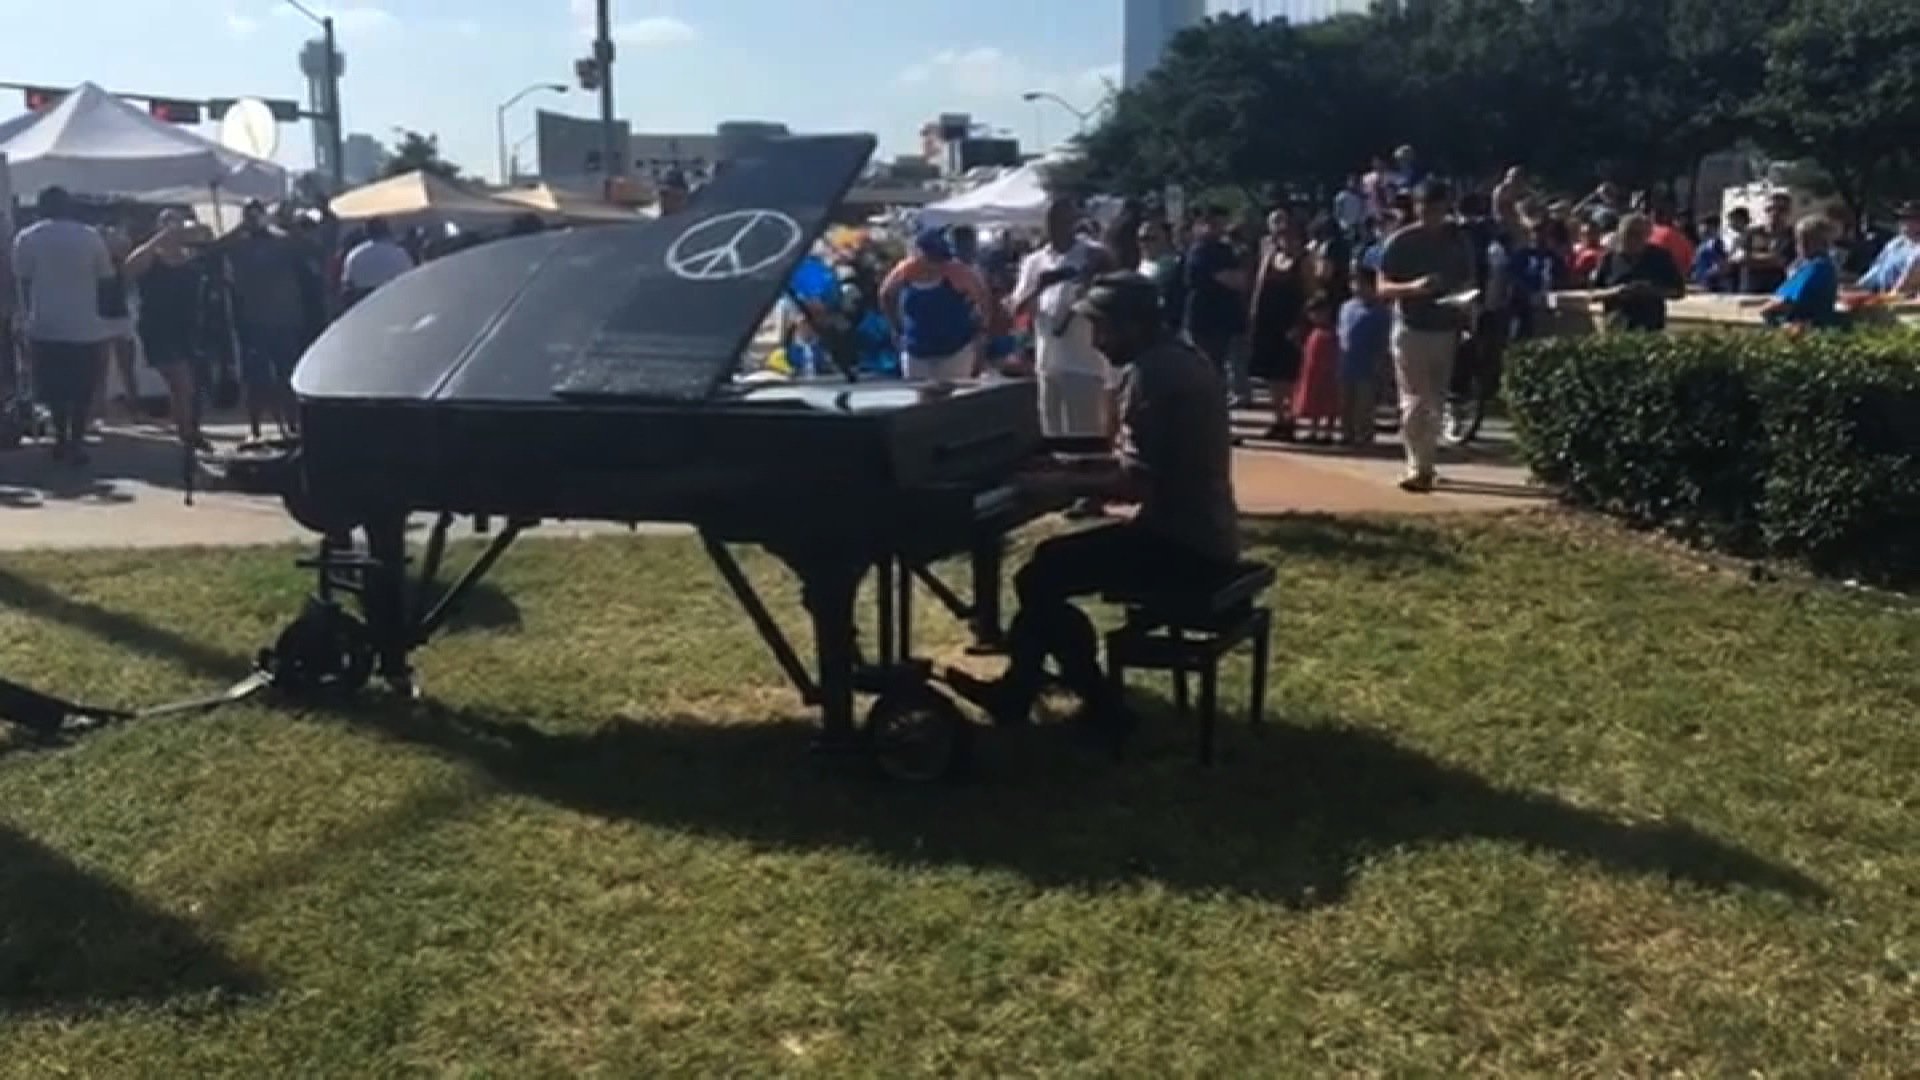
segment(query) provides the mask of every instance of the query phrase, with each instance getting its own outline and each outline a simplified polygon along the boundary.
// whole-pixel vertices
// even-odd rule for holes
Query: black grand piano
[[[822,711],[821,747],[869,753],[890,773],[919,780],[945,774],[964,761],[969,725],[911,656],[912,604],[917,581],[990,641],[998,626],[999,554],[1005,533],[1056,507],[1026,501],[1011,480],[1043,447],[1032,384],[1016,382],[947,387],[829,378],[758,384],[736,379],[738,360],[874,148],[865,135],[772,139],[732,166],[682,215],[637,225],[544,234],[493,243],[422,267],[360,302],[309,350],[294,375],[301,435],[276,484],[291,514],[326,537],[311,561],[320,583],[307,609],[264,655],[282,686],[315,690],[358,689],[373,672],[411,693],[410,658],[520,533],[547,518],[692,524],[723,577],[804,697]],[[741,542],[764,547],[797,574],[816,639],[812,666],[783,637],[730,550]],[[449,526],[465,516],[501,522],[491,542],[459,580],[439,585]],[[874,655],[860,656],[856,595],[869,575],[878,574]],[[935,559],[972,554],[972,597],[964,599],[928,569]],[[404,530],[410,515],[437,514],[415,574],[410,569]],[[855,693],[877,696],[863,726],[855,726]],[[348,613],[342,597],[358,597],[361,616]]]

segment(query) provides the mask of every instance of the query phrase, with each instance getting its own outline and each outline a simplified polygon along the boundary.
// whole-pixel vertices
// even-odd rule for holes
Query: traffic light
[[[38,87],[29,87],[24,90],[25,108],[31,112],[41,112],[54,108],[63,100],[67,92],[63,90]]]
[[[576,60],[574,68],[577,80],[582,90],[591,92],[599,90],[601,83],[601,66],[598,60],[589,57]]]
[[[202,119],[202,106],[199,102],[165,99],[152,99],[149,103],[149,112],[154,118],[168,123],[185,124],[199,124]]]

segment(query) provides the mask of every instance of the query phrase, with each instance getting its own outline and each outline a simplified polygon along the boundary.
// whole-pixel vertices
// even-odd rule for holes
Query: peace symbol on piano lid
[[[714,215],[690,226],[673,241],[663,259],[668,270],[681,279],[696,282],[718,283],[748,278],[781,262],[800,242],[804,232],[795,218],[774,209],[742,209]]]

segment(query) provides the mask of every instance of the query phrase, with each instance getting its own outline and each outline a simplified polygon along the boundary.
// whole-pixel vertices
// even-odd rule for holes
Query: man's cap
[[[1073,311],[1092,320],[1131,320],[1151,322],[1159,318],[1160,294],[1156,285],[1141,274],[1129,272],[1103,275],[1095,279],[1085,296],[1073,305]]]
[[[915,247],[919,254],[930,259],[940,260],[951,259],[953,255],[952,246],[945,232],[939,229],[929,228],[920,231],[915,238]]]

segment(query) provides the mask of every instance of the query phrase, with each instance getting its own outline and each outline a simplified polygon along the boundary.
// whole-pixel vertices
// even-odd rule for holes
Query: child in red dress
[[[1309,328],[1300,375],[1294,389],[1293,418],[1304,427],[1307,442],[1332,443],[1341,414],[1341,400],[1339,380],[1340,348],[1334,320],[1334,305],[1329,297],[1320,294],[1307,303],[1306,314]]]

